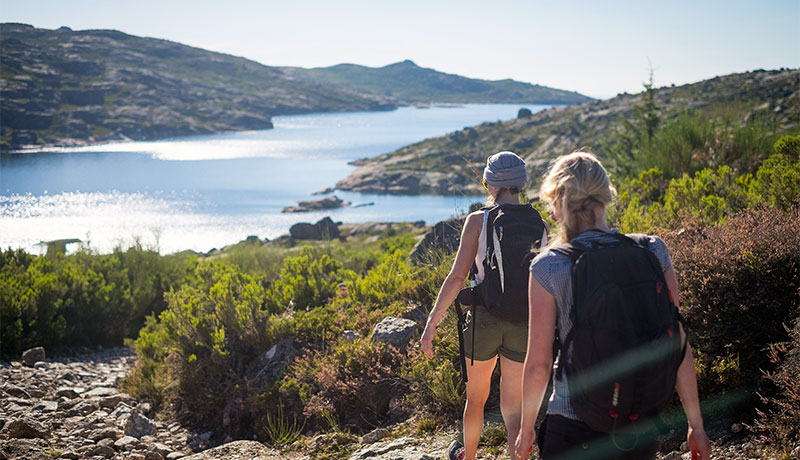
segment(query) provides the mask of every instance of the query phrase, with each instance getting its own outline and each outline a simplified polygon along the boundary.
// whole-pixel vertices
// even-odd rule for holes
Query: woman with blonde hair
[[[536,257],[530,267],[529,290],[529,339],[523,371],[523,403],[520,433],[516,441],[517,455],[521,457],[529,453],[536,438],[535,424],[553,369],[553,345],[557,330],[560,350],[553,380],[553,390],[538,438],[541,457],[546,460],[557,458],[626,459],[653,459],[658,449],[655,428],[650,421],[641,421],[642,430],[626,445],[612,433],[598,431],[596,422],[591,428],[577,413],[586,414],[586,407],[573,407],[575,393],[582,387],[571,379],[582,379],[582,375],[572,373],[570,378],[558,368],[574,363],[573,347],[565,349],[564,344],[574,337],[570,333],[577,320],[574,315],[573,272],[576,259],[558,248],[568,247],[593,248],[614,246],[622,241],[642,241],[639,252],[650,260],[653,272],[659,277],[656,266],[662,271],[669,297],[676,308],[678,304],[678,283],[665,243],[658,236],[636,235],[624,236],[609,228],[606,221],[606,207],[613,199],[615,191],[603,166],[594,155],[584,152],[576,152],[558,158],[550,168],[540,189],[540,197],[558,224],[560,233],[547,249]],[[688,421],[688,442],[694,458],[709,459],[710,445],[703,426],[691,348],[685,341],[685,332],[677,322],[685,352],[678,346],[674,361],[677,375],[672,374]],[[616,408],[619,383],[615,383],[613,398],[607,398]],[[616,430],[618,413],[609,409],[608,414]],[[639,414],[631,414],[630,423],[635,424]],[[656,261],[642,249],[646,247],[655,257]],[[675,391],[668,385],[666,391]]]
[[[513,152],[500,152],[489,157],[483,176],[484,185],[489,194],[487,207],[469,214],[465,221],[459,246],[452,268],[441,287],[421,338],[421,349],[429,358],[433,358],[433,339],[438,325],[450,305],[456,298],[474,264],[475,268],[474,281],[481,284],[487,276],[485,260],[493,260],[489,249],[498,238],[513,241],[527,240],[528,251],[531,243],[546,237],[546,228],[538,213],[528,204],[520,204],[519,194],[527,185],[527,174],[524,161]],[[501,318],[485,305],[474,305],[467,316],[463,342],[466,357],[470,358],[466,370],[466,402],[463,414],[463,445],[456,440],[451,444],[448,455],[451,460],[474,460],[483,426],[484,406],[489,395],[492,375],[499,358],[501,374],[500,387],[500,408],[508,432],[509,452],[512,460],[518,459],[512,447],[519,429],[521,402],[521,374],[527,343],[527,303],[524,291],[518,301],[506,306],[522,314],[522,319],[515,321],[509,317]],[[497,235],[490,221],[492,216],[502,211],[507,214],[535,220],[541,233],[537,235],[516,234],[514,228],[530,228],[507,225],[505,234]],[[525,289],[527,274],[521,263],[518,269],[519,288]],[[506,291],[509,290],[510,273],[505,272]]]

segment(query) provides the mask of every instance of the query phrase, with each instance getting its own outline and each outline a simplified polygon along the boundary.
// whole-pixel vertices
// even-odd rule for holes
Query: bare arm
[[[438,296],[430,313],[421,340],[421,349],[430,359],[433,355],[432,341],[439,323],[446,313],[449,306],[455,299],[463,284],[475,259],[478,245],[478,240],[483,222],[483,213],[472,213],[466,219],[456,257],[452,267],[441,287]]]
[[[527,351],[523,369],[522,408],[521,428],[515,445],[517,456],[526,458],[532,448],[535,437],[535,422],[547,388],[553,364],[552,349],[556,324],[556,304],[554,298],[531,273],[529,277],[529,332]]]
[[[687,436],[693,459],[697,458],[704,460],[710,458],[711,447],[704,430],[704,426],[700,408],[696,374],[691,346],[687,343],[685,355],[678,371],[676,386],[684,411],[687,417],[689,427]],[[679,306],[679,290],[676,275],[671,265],[664,273],[671,297],[676,306]],[[686,340],[686,333],[681,326],[681,337]]]

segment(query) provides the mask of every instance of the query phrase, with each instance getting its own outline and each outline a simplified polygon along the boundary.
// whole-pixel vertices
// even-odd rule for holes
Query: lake
[[[100,252],[108,252],[118,245],[125,247],[137,240],[164,253],[188,249],[203,252],[237,242],[251,235],[269,239],[287,233],[290,226],[298,222],[314,222],[326,216],[347,223],[374,221],[425,221],[428,225],[465,211],[479,196],[408,196],[364,194],[336,191],[335,195],[355,206],[303,214],[282,214],[281,210],[300,201],[320,198],[312,193],[334,185],[354,169],[348,162],[389,152],[409,144],[484,122],[514,118],[522,105],[470,104],[456,107],[436,106],[424,109],[407,107],[388,112],[355,112],[273,117],[274,129],[269,130],[186,137],[150,142],[132,142],[0,155],[0,247],[24,248],[37,254],[43,250],[39,242],[65,238],[79,238]],[[536,112],[549,106],[523,105]]]

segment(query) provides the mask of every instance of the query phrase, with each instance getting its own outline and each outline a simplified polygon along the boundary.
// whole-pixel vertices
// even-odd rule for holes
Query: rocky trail
[[[127,348],[116,348],[65,358],[45,359],[44,350],[40,348],[27,351],[21,362],[0,362],[0,460],[108,459],[139,460],[202,460],[231,459],[235,460],[268,459],[312,460],[314,446],[321,447],[327,440],[326,435],[318,435],[307,443],[309,448],[282,453],[255,441],[239,440],[212,447],[212,432],[196,432],[174,421],[160,420],[149,405],[121,392],[118,385],[135,363],[135,354]],[[456,434],[451,431],[439,433],[423,439],[407,436],[389,439],[389,430],[379,429],[362,437],[360,447],[348,456],[350,460],[430,460],[446,458],[447,445]],[[742,428],[733,426],[733,431],[715,435],[713,459],[742,460],[766,458],[758,446],[735,433]],[[680,449],[660,456],[660,460],[690,459],[685,445]],[[506,454],[484,453],[483,457],[507,458]],[[800,447],[793,453],[800,459]]]
[[[45,359],[44,349],[31,349],[23,355],[23,361],[7,363],[0,361],[0,460],[107,459],[141,460],[288,459],[313,458],[299,452],[280,452],[255,441],[233,441],[211,448],[212,432],[197,433],[175,422],[159,420],[148,403],[138,401],[119,390],[120,381],[130,371],[136,360],[134,352],[125,348],[117,348],[65,358]],[[364,444],[349,458],[358,459],[385,459],[412,458],[420,460],[443,458],[452,434],[435,439],[423,440],[405,437],[383,441],[389,431],[380,430],[364,437]],[[325,442],[325,435],[311,439],[311,446]]]

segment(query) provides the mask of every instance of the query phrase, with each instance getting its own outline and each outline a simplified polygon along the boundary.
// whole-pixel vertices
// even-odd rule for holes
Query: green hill
[[[324,69],[304,69],[268,66],[239,57],[204,50],[160,39],[138,37],[112,30],[73,31],[65,26],[57,30],[39,29],[26,24],[4,23],[0,25],[0,144],[1,150],[54,145],[81,145],[108,141],[145,140],[187,135],[272,128],[271,117],[277,115],[333,111],[390,110],[400,105],[424,101],[474,103],[522,102],[566,104],[589,100],[578,94],[508,80],[491,82],[450,75],[419,67],[408,61],[376,69],[346,64]]]
[[[164,40],[138,37],[111,30],[73,31],[65,27],[57,30],[38,29],[26,24],[0,24],[0,88],[2,92],[0,147],[17,148],[24,145],[66,145],[129,139],[139,140],[228,131],[272,128],[271,115],[356,110],[388,110],[397,106],[390,100],[343,88],[297,78],[276,67],[267,66],[242,58],[195,48]]]
[[[420,67],[410,60],[407,60],[378,68],[374,68],[351,64],[342,64],[330,67],[309,69],[287,68],[288,72],[305,77],[318,82],[332,82],[348,88],[366,92],[378,96],[392,97],[404,102],[502,103],[575,104],[592,100],[590,98],[574,92],[555,89],[507,79],[496,81],[473,79]]]
[[[641,103],[642,94],[622,94],[607,100],[593,101],[578,105],[550,108],[527,117],[469,127],[442,137],[432,138],[377,157],[357,161],[358,169],[337,184],[337,189],[374,193],[432,194],[453,193],[481,194],[483,190],[479,178],[488,155],[503,150],[512,150],[525,159],[534,178],[540,176],[552,158],[582,147],[587,147],[603,155],[603,142],[611,140],[623,121],[632,117],[634,107]],[[659,88],[656,93],[655,102],[663,118],[670,119],[684,113],[705,115],[711,118],[723,117],[742,124],[745,120],[758,119],[780,131],[800,128],[800,70],[759,71],[723,76],[687,85]]]

